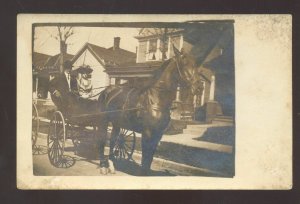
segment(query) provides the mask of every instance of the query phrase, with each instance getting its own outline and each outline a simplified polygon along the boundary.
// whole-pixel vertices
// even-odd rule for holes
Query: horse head
[[[175,55],[175,59],[178,72],[179,76],[179,82],[182,84],[186,85],[191,88],[191,90],[192,94],[196,94],[202,88],[202,84],[200,78],[200,77],[197,73],[197,65],[196,60],[194,56],[183,51],[182,49],[181,53],[173,44],[173,48]]]

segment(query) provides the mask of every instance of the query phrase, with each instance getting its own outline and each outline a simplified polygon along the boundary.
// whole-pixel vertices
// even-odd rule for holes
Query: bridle
[[[195,80],[191,77],[187,77],[189,76],[183,77],[182,71],[180,70],[178,61],[175,57],[175,61],[177,69],[177,70],[181,79],[181,80],[186,81],[194,82],[193,81]],[[194,74],[195,73],[191,74],[194,75]]]

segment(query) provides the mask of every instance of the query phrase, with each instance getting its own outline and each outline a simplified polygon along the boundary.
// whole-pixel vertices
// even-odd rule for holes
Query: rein
[[[179,75],[182,80],[185,80],[185,78],[184,78],[182,73],[179,67],[179,65],[177,59],[175,59],[176,65]],[[186,77],[186,81],[194,81],[194,80],[188,77]]]
[[[100,87],[92,88],[91,91],[94,90],[107,88],[109,86],[104,86]],[[93,95],[86,98],[84,99],[89,99],[99,95],[101,94],[101,90],[99,93]]]
[[[175,59],[176,65],[179,75],[181,79],[184,79],[180,70],[177,59]]]

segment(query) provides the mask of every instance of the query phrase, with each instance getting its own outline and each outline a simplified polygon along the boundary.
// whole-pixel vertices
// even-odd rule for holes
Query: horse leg
[[[108,122],[103,120],[104,121],[100,121],[102,122],[98,124],[98,133],[97,144],[99,148],[99,152],[100,166],[100,173],[102,174],[106,174],[108,173],[109,163],[107,159],[104,154],[104,151],[107,138],[107,130]]]
[[[156,150],[158,143],[160,140],[163,134],[161,133],[156,133],[153,131],[147,130],[143,132],[142,137],[142,172],[140,172],[144,175],[149,175],[154,154]]]
[[[115,159],[114,153],[113,151],[116,141],[117,137],[120,132],[120,127],[117,126],[113,124],[113,126],[110,139],[110,144],[109,159],[114,161]]]

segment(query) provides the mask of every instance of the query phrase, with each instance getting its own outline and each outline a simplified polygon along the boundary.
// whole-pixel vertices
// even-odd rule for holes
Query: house
[[[52,57],[49,55],[36,52],[33,52],[32,60],[33,70],[34,71],[42,70],[44,67],[45,62],[50,58]]]
[[[59,53],[59,54],[53,56],[49,58],[48,59],[45,63],[43,67],[43,69],[48,70],[56,71],[60,71],[60,67],[62,63],[61,62],[62,58],[62,54]],[[63,61],[70,60],[75,56],[67,53],[65,53],[63,57]]]
[[[232,22],[212,23],[204,23],[188,26],[184,28],[146,28],[140,29],[139,35],[135,37],[138,42],[136,62],[132,64],[124,64],[121,66],[114,66],[106,70],[111,78],[115,77],[121,79],[134,83],[134,81],[143,81],[152,76],[154,70],[160,67],[163,61],[173,57],[174,56],[173,45],[178,49],[193,54],[196,58],[199,66],[198,73],[201,79],[203,90],[200,94],[195,96],[191,94],[190,89],[185,87],[178,87],[177,92],[177,97],[174,103],[177,108],[172,113],[172,119],[193,119],[204,120],[210,123],[216,116],[226,114],[230,116],[234,116],[234,80],[233,47],[233,27]],[[221,65],[226,63],[226,66]]]
[[[33,55],[32,59],[33,77],[33,91],[38,98],[40,98],[44,99],[49,98],[48,94],[49,78],[49,72],[55,72],[59,73],[60,71],[61,62],[62,56],[63,55],[59,54],[52,56],[40,53],[34,52]],[[73,55],[72,55],[65,53],[64,56],[64,60],[69,60],[73,58]]]
[[[72,61],[74,67],[72,68],[75,70],[83,65],[89,65],[93,69],[91,82],[94,88],[104,87],[112,83],[115,83],[115,78],[109,76],[107,72],[113,66],[120,66],[123,64],[128,64],[132,63],[136,61],[136,54],[127,50],[120,48],[120,38],[115,36],[113,46],[109,48],[100,47],[100,46],[89,43],[86,43],[76,54],[73,58]]]
[[[38,88],[38,73],[42,70],[43,70],[45,62],[52,56],[36,52],[33,52],[32,59],[32,70],[33,74],[32,87],[33,91],[36,97],[36,91]]]

